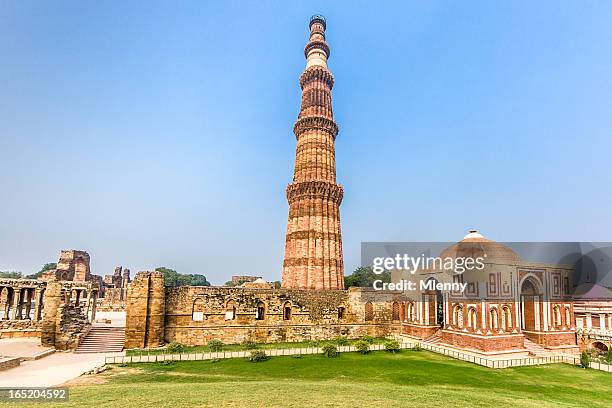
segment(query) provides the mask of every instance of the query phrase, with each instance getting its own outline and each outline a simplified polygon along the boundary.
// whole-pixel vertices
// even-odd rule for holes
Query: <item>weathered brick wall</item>
[[[34,337],[40,337],[42,328],[42,320],[2,320],[0,323],[0,339],[11,338]]]
[[[163,272],[139,272],[129,286],[128,291],[128,296],[126,304],[126,337],[125,348],[139,348],[158,347],[164,344],[165,312],[165,293]]]
[[[98,300],[98,304],[97,311],[125,311],[126,305],[127,293],[127,289],[123,288],[106,288],[105,292],[104,297]]]
[[[160,289],[163,285],[163,275],[155,272],[139,272],[129,287],[127,303],[126,348],[141,348],[161,346],[165,342],[177,341],[189,345],[203,345],[213,338],[229,343],[238,343],[246,339],[262,342],[295,341],[331,338],[340,335],[358,337],[364,335],[385,336],[400,332],[400,319],[393,319],[393,301],[406,301],[400,292],[376,292],[365,289],[337,290],[310,290],[204,287],[191,287],[165,288],[161,294]],[[372,320],[365,320],[365,306],[368,301],[372,306]],[[258,304],[264,308],[263,319],[257,319]],[[286,307],[290,308],[289,315],[285,311]]]
[[[55,348],[59,350],[71,350],[76,349],[81,339],[87,332],[91,326],[84,312],[80,307],[68,304],[60,306],[57,312],[56,321]]]

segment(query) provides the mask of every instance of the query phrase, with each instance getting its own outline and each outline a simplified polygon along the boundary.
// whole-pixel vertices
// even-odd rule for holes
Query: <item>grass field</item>
[[[455,407],[612,407],[612,374],[561,364],[493,370],[428,352],[406,350],[394,355],[384,352],[374,352],[367,355],[344,353],[336,358],[327,358],[320,355],[293,357],[276,357],[264,362],[252,363],[244,359],[190,362],[178,362],[168,365],[154,363],[115,367],[97,376],[83,376],[74,382],[83,384],[71,387],[70,402],[52,406],[91,407],[221,407],[226,406],[249,407]],[[18,404],[23,407],[32,405]]]

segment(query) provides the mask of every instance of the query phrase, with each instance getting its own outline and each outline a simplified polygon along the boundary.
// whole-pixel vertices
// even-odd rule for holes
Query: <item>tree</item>
[[[163,267],[159,267],[155,269],[155,271],[164,273],[165,285],[173,287],[182,286],[210,286],[210,284],[207,280],[205,276],[200,274],[181,274],[174,270],[169,268]]]
[[[0,271],[0,278],[20,279],[23,277],[21,272],[11,271]]]
[[[28,275],[25,277],[28,279],[38,279],[42,277],[43,273],[47,272],[47,271],[56,269],[58,264],[54,263],[47,263],[42,266],[41,270],[34,274]]]
[[[385,271],[380,274],[374,273],[371,267],[360,266],[356,268],[353,274],[346,276],[344,280],[346,290],[350,287],[372,287],[375,280],[381,280],[382,282],[389,283],[391,282],[391,271]]]

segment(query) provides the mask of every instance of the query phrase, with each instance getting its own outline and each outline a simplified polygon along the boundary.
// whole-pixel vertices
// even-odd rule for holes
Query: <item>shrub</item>
[[[268,360],[270,357],[262,350],[253,350],[249,359],[249,361],[254,362],[260,362]]]
[[[374,343],[375,340],[374,337],[367,335],[365,335],[361,337],[361,341],[363,341],[370,345]]]
[[[323,346],[322,351],[325,356],[331,358],[336,357],[338,354],[337,346],[334,344],[330,343]]]
[[[258,348],[258,344],[252,340],[246,339],[241,343],[241,345],[242,347],[248,350],[253,350]]]
[[[589,354],[585,351],[583,351],[580,356],[580,365],[581,367],[586,369],[589,368],[590,364],[590,358]]]
[[[607,360],[605,360],[607,364],[612,364],[612,350],[610,350],[607,352],[606,359]]]
[[[421,346],[419,345],[421,344],[415,344],[411,349],[412,351],[416,351],[418,352],[423,350]]]
[[[213,339],[209,341],[208,344],[209,347],[212,352],[218,352],[222,351],[224,343],[221,341],[217,339]]]
[[[369,344],[365,341],[364,340],[360,340],[355,343],[356,350],[362,354],[366,354],[370,352],[369,348]]]
[[[166,352],[170,354],[178,354],[183,353],[185,349],[184,345],[178,342],[171,342],[166,348]]]
[[[310,342],[308,343],[310,347],[319,347],[321,346],[321,342],[317,340],[310,340],[312,341],[308,341]]]
[[[385,350],[392,353],[397,353],[401,351],[400,344],[397,340],[390,340],[385,343]]]
[[[339,336],[334,339],[334,340],[336,344],[340,346],[344,346],[349,345],[350,342],[349,342],[348,338],[347,338],[343,336]]]

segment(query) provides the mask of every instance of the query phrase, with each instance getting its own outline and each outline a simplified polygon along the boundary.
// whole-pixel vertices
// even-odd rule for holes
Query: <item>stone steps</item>
[[[528,350],[529,355],[536,357],[547,357],[555,355],[555,353],[547,349],[546,349],[538,344],[531,341],[526,338],[524,340],[524,348]]]
[[[79,353],[95,353],[118,352],[123,350],[125,339],[125,327],[101,327],[93,326],[74,352]]]
[[[432,335],[424,339],[423,341],[430,344],[436,344],[441,342],[442,340],[440,332],[440,330],[438,330]]]

